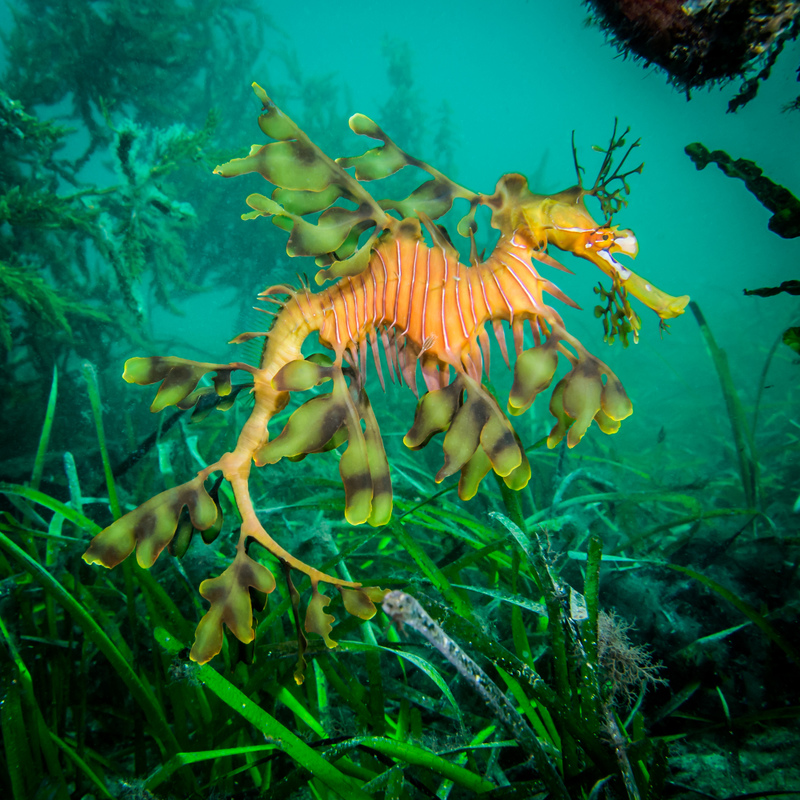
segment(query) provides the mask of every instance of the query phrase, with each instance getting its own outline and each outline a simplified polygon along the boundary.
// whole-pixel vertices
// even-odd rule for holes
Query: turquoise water
[[[630,204],[614,221],[635,231],[641,248],[634,268],[670,295],[688,294],[700,304],[721,346],[729,350],[732,373],[746,403],[758,379],[769,347],[797,313],[797,301],[786,294],[768,299],[743,296],[742,290],[780,284],[796,272],[797,242],[776,237],[765,227],[770,214],[737,182],[726,178],[713,164],[699,173],[682,149],[692,141],[755,161],[771,179],[791,189],[800,185],[797,114],[780,113],[797,93],[796,70],[800,45],[791,42],[755,100],[735,114],[726,113],[727,104],[740,83],[693,92],[691,101],[666,82],[663,71],[620,56],[597,27],[586,27],[587,9],[579,3],[510,2],[489,15],[483,3],[404,4],[401,13],[365,12],[361,4],[304,3],[302,13],[271,11],[278,34],[268,38],[294,50],[304,80],[330,75],[339,94],[342,131],[349,113],[361,112],[381,122],[381,110],[390,91],[384,47],[408,48],[413,101],[424,114],[418,134],[429,142],[443,100],[452,108],[454,179],[477,191],[490,192],[501,174],[518,171],[530,177],[532,190],[550,194],[574,183],[570,136],[574,130],[580,157],[591,177],[590,145],[606,143],[615,117],[643,142],[635,155],[646,162],[643,174],[631,178]],[[694,321],[686,316],[673,321],[671,335],[660,338],[655,315],[640,308],[644,324],[640,345],[625,350],[594,345],[599,325],[592,317],[563,311],[574,332],[619,374],[634,399],[635,413],[613,444],[628,451],[650,445],[661,425],[690,449],[700,443],[716,452],[728,431],[717,380]],[[566,254],[561,261],[577,275],[548,274],[566,293],[587,310],[594,305],[591,288],[601,276]],[[284,65],[271,63],[268,44],[251,71],[288,113],[304,124],[279,89],[293,81]],[[781,347],[771,367],[766,403],[790,401],[797,374],[791,351]],[[227,112],[241,115],[241,146],[258,141],[250,107]],[[358,153],[364,144],[351,136],[349,153]]]

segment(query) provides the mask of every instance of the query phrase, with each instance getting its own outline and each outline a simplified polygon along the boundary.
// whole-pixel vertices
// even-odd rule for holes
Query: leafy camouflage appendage
[[[554,329],[547,341],[525,351],[518,356],[514,371],[514,379],[507,406],[509,414],[518,415],[528,409],[537,395],[549,387],[556,370],[559,351],[571,361],[572,369],[557,384],[551,397],[550,410],[557,421],[548,437],[548,447],[555,447],[569,430],[567,446],[572,447],[578,444],[594,419],[603,432],[609,434],[618,432],[621,422],[632,413],[632,405],[620,381],[608,366],[587,351],[575,340],[564,332]],[[578,358],[574,356],[561,344],[566,338],[578,352]]]
[[[185,410],[194,406],[207,389],[202,388],[196,391],[198,383],[202,377],[210,372],[214,372],[213,384],[215,393],[220,397],[226,397],[232,393],[231,374],[236,369],[254,372],[254,368],[244,363],[220,364],[200,362],[174,357],[135,357],[126,362],[123,377],[126,382],[147,385],[162,382],[150,408],[155,413],[173,404]],[[237,392],[243,387],[237,387]]]
[[[305,391],[328,380],[334,381],[331,393],[314,397],[294,411],[281,433],[256,454],[256,464],[275,463],[285,457],[297,460],[308,454],[327,451],[347,442],[347,446],[339,461],[339,471],[345,491],[345,518],[352,524],[368,523],[374,526],[386,525],[392,515],[392,490],[388,463],[378,425],[367,396],[356,375],[352,374],[349,388],[342,368],[334,365],[327,366],[308,360],[296,360],[284,366],[273,379],[273,387],[280,391],[296,392]]]
[[[336,618],[325,611],[331,600],[320,592],[316,581],[312,581],[312,598],[308,605],[303,630],[320,635],[329,649],[337,647],[338,643],[329,636]],[[350,589],[339,586],[345,609],[348,613],[363,620],[370,620],[378,612],[374,603],[381,603],[388,590],[383,590],[377,587],[365,587],[358,589]],[[306,664],[304,656],[308,643],[300,624],[299,605],[299,594],[293,585],[287,571],[286,578],[293,609],[298,639],[298,657],[294,678],[298,685],[304,682]]]
[[[131,554],[135,547],[137,560],[140,566],[148,568],[155,562],[162,551],[173,540],[183,508],[188,508],[191,524],[197,530],[204,531],[214,525],[218,514],[217,505],[205,488],[202,473],[191,481],[158,494],[134,510],[124,515],[94,537],[82,559],[88,564],[100,564],[109,568],[116,566]]]
[[[525,412],[531,405],[538,394],[544,391],[550,386],[557,367],[558,361],[557,339],[551,336],[547,341],[524,351],[517,357],[514,369],[514,379],[507,406],[508,413],[516,416]]]
[[[250,589],[265,594],[271,593],[276,587],[275,579],[268,568],[250,558],[241,546],[234,560],[220,576],[202,581],[199,588],[200,594],[212,604],[196,628],[195,641],[191,651],[191,658],[201,664],[208,662],[221,651],[223,641],[223,622],[238,639],[245,644],[252,642],[255,636]]]
[[[302,391],[329,379],[334,379],[333,405],[323,411],[311,405],[313,424],[302,425],[303,407],[290,419],[283,442],[298,453],[315,452],[351,439],[341,463],[350,514],[383,524],[391,517],[391,490],[388,467],[376,421],[358,380],[348,387],[342,368],[300,359],[287,365],[276,377],[276,408],[281,408],[290,391]],[[268,568],[247,555],[247,546],[257,540],[281,560],[287,572],[296,567],[312,577],[312,595],[306,615],[305,630],[322,635],[329,647],[336,644],[329,636],[334,618],[323,611],[329,599],[320,594],[317,584],[328,581],[341,591],[347,612],[367,620],[377,613],[373,601],[381,601],[385,592],[377,587],[359,588],[301,564],[272,541],[253,515],[243,521],[235,560],[220,576],[201,582],[200,593],[211,605],[197,627],[191,658],[201,664],[209,661],[222,650],[224,625],[244,644],[254,641],[253,598],[271,593],[276,581]],[[207,545],[219,534],[223,519],[218,494],[221,477],[208,492],[203,483],[213,471],[224,471],[231,452],[221,461],[208,466],[191,481],[159,494],[110,525],[93,539],[83,557],[87,563],[115,567],[136,549],[138,564],[149,569],[166,546],[178,559],[184,556],[197,529]],[[188,409],[202,401],[202,414],[214,406],[224,409],[244,386],[231,384],[230,374],[238,368],[252,373],[255,369],[245,364],[212,364],[171,357],[134,358],[127,361],[124,376],[128,382],[146,385],[163,382],[150,409],[157,412],[170,405]],[[298,628],[298,667],[294,675],[298,683],[303,682],[306,642],[299,623],[300,594],[291,592]],[[332,414],[336,419],[329,442],[315,430],[316,421]],[[214,387],[196,387],[200,379],[209,372],[214,372]],[[315,440],[303,439],[303,434],[317,435]],[[246,499],[246,482],[239,490]],[[251,453],[242,454],[247,464]],[[248,333],[236,339],[247,341]],[[301,444],[291,445],[293,437]]]
[[[318,284],[341,277],[357,275],[364,270],[381,232],[394,226],[397,220],[384,212],[390,209],[399,210],[403,216],[415,216],[419,210],[435,219],[447,212],[457,196],[473,201],[474,193],[456,184],[433,168],[400,149],[375,122],[361,114],[352,115],[349,126],[357,134],[380,140],[383,144],[359,156],[331,159],[286,115],[278,108],[258,84],[252,85],[265,111],[259,118],[260,129],[275,141],[263,146],[254,145],[248,155],[217,167],[214,172],[228,178],[256,171],[276,187],[270,198],[254,192],[245,200],[253,211],[243,215],[243,220],[269,216],[277,226],[290,232],[287,248],[289,256],[314,256],[318,266],[328,268],[319,271],[315,279]],[[391,176],[405,166],[416,166],[433,176],[405,199],[377,201],[358,183]],[[341,198],[356,204],[354,209],[332,205]],[[307,222],[303,216],[320,213],[316,224]],[[360,247],[359,240],[371,228],[372,232]],[[355,179],[345,170],[356,167]]]
[[[254,145],[247,157],[235,159],[214,169],[216,173],[228,178],[256,171],[276,186],[271,199],[259,194],[250,195],[246,202],[255,210],[243,216],[243,220],[272,215],[274,224],[291,232],[287,246],[288,255],[311,255],[318,258],[318,263],[332,265],[323,276],[317,275],[318,284],[331,277],[358,274],[365,267],[378,234],[392,223],[373,198],[346,171],[319,149],[297,125],[275,105],[260,86],[253,84],[254,91],[264,105],[264,112],[259,118],[260,129],[275,141],[263,146]],[[376,228],[365,247],[357,248],[359,235],[370,227]],[[357,208],[329,207],[341,197],[354,203]],[[303,216],[323,211],[316,225],[305,221]]]
[[[567,446],[573,447],[579,443],[592,421],[596,421],[601,430],[607,434],[617,433],[620,423],[632,413],[632,405],[619,379],[604,363],[590,354],[584,353],[571,370],[556,386],[551,396],[550,411],[559,420],[548,437],[548,448],[556,447],[568,430]]]
[[[481,481],[493,469],[509,487],[516,489],[524,487],[530,478],[530,466],[518,436],[497,403],[480,384],[465,374],[461,374],[446,388],[427,392],[418,403],[413,426],[404,438],[404,444],[414,450],[424,447],[436,433],[446,432],[443,444],[445,463],[436,476],[437,484],[460,469],[459,496],[465,500],[472,499]]]

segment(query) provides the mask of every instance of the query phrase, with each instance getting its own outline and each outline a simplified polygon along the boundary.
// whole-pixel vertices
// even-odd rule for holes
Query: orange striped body
[[[482,357],[489,359],[484,327],[488,321],[508,321],[521,340],[522,321],[529,320],[537,340],[554,326],[563,327],[559,314],[543,300],[543,290],[570,302],[551,282],[541,277],[532,264],[531,249],[523,237],[502,237],[489,259],[472,266],[462,264],[455,249],[445,245],[429,246],[420,237],[402,233],[388,236],[374,249],[367,270],[354,277],[346,277],[315,294],[301,289],[287,304],[283,313],[302,314],[304,332],[319,331],[320,341],[335,352],[339,364],[345,353],[363,352],[366,339],[381,332],[389,360],[393,361],[392,343],[397,345],[400,369],[410,386],[415,389],[415,359],[420,358],[429,390],[447,385],[447,366],[465,372],[480,381]],[[380,369],[380,361],[374,348],[376,363]],[[445,374],[434,377],[436,368]]]

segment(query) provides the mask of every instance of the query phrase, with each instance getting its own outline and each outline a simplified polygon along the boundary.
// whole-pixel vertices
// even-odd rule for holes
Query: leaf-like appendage
[[[184,557],[191,543],[195,530],[190,519],[188,513],[184,507],[179,519],[175,534],[168,546],[169,553],[180,560]]]
[[[319,150],[307,141],[291,140],[282,140],[253,148],[248,156],[232,160],[226,164],[216,167],[215,173],[230,177],[256,172],[275,185],[286,189],[318,192],[325,189],[338,177]]]
[[[445,464],[436,476],[437,483],[460,470],[459,495],[464,501],[474,496],[483,477],[492,469],[510,485],[523,487],[530,476],[530,469],[519,439],[510,423],[491,395],[476,381],[462,373],[447,388],[426,392],[417,405],[414,424],[403,442],[412,449],[424,447],[436,433],[446,431],[443,445]],[[463,393],[466,388],[466,401]]]
[[[353,227],[367,220],[372,220],[373,210],[365,204],[354,210],[337,207],[329,208],[321,214],[317,224],[310,223],[296,216],[287,245],[287,255],[292,256],[318,256],[336,252],[349,236]]]
[[[613,434],[619,431],[621,425],[621,421],[612,419],[601,408],[594,417],[594,419],[601,431],[606,434]]]
[[[504,483],[510,488],[515,491],[519,491],[527,485],[531,477],[531,467],[521,443],[517,437],[517,442],[519,446],[519,451],[521,455],[521,463],[509,473],[503,477]]]
[[[346,611],[352,615],[364,620],[369,620],[376,614],[377,610],[371,597],[368,589],[352,589],[339,586],[339,589],[341,593]],[[378,593],[383,591],[375,587],[370,587]]]
[[[354,526],[369,521],[371,511],[373,490],[363,433],[359,430],[355,442],[350,436],[348,445],[339,462],[339,472],[345,492],[345,519]]]
[[[573,447],[579,443],[601,406],[601,397],[603,385],[599,363],[596,359],[583,357],[564,378],[565,383],[562,400],[564,411],[576,421],[570,428],[568,436],[568,447]]]
[[[194,392],[200,379],[209,372],[215,372],[214,384],[216,393],[223,396],[231,392],[231,372],[239,367],[235,365],[214,364],[194,361],[175,357],[150,357],[146,358],[136,357],[126,361],[123,377],[128,383],[147,385],[163,381],[151,405],[151,411],[157,412],[170,405],[178,405]]]
[[[212,411],[216,410],[224,412],[233,407],[242,389],[252,389],[252,383],[232,385],[230,392],[221,397],[213,387],[204,386],[196,389],[176,404],[177,409],[186,410],[194,408],[191,418],[192,423],[198,423],[207,417]]]
[[[482,447],[478,447],[473,455],[466,464],[462,467],[458,487],[458,492],[459,498],[465,501],[471,500],[475,495],[483,478],[491,471],[492,467],[491,462]]]
[[[437,483],[461,469],[472,457],[480,443],[480,437],[484,426],[490,418],[492,410],[490,404],[486,402],[481,392],[475,391],[474,386],[470,386],[466,399],[457,412],[443,442],[443,450],[445,458],[444,465],[437,474],[435,479]]]
[[[265,109],[265,113],[261,114],[259,118],[259,126],[265,134],[276,140],[283,140],[296,138],[302,134],[297,125],[275,105],[261,86],[254,82],[252,88]]]
[[[288,363],[273,378],[273,387],[283,391],[303,391],[332,378],[334,383],[331,394],[314,397],[295,411],[278,437],[264,446],[256,455],[255,464],[274,463],[285,457],[298,460],[308,454],[329,450],[347,441],[348,445],[340,459],[339,470],[345,492],[345,517],[352,524],[369,523],[376,526],[388,523],[392,512],[392,491],[388,464],[378,424],[365,393],[357,388],[349,389],[341,367],[315,362],[311,358]]]
[[[372,246],[378,237],[376,232],[367,243],[348,257],[342,260],[336,259],[325,270],[319,270],[315,276],[315,281],[319,286],[327,281],[345,277],[358,275],[366,269],[372,252]]]
[[[201,531],[201,536],[205,544],[210,544],[214,542],[221,532],[224,521],[224,515],[219,500],[219,491],[223,478],[221,475],[216,481],[209,492],[209,495],[216,506],[217,514],[213,523],[207,528]]]
[[[202,581],[199,590],[201,595],[210,602],[211,606],[198,625],[191,653],[191,659],[203,665],[220,652],[223,641],[223,622],[240,641],[246,644],[254,639],[250,588],[265,594],[271,593],[275,587],[275,579],[269,569],[250,558],[243,550],[239,550],[233,562],[219,577]]]
[[[457,379],[445,388],[428,392],[419,400],[415,413],[415,419],[412,427],[403,439],[405,445],[414,450],[418,450],[425,446],[436,433],[447,431],[456,413],[461,406],[463,387],[462,382]]]
[[[494,471],[501,477],[507,476],[521,464],[523,450],[517,437],[507,418],[498,409],[490,415],[480,434],[480,443],[491,462]]]
[[[552,336],[546,343],[526,350],[517,358],[514,370],[514,380],[508,402],[508,413],[515,415],[519,415],[528,409],[538,394],[548,388],[556,371],[558,360],[558,355],[555,345],[555,340]]]
[[[123,561],[136,548],[137,561],[143,568],[149,568],[156,560],[165,546],[172,540],[177,528],[182,509],[188,507],[192,527],[202,531],[212,526],[217,518],[217,506],[204,487],[202,477],[198,476],[193,480],[159,494],[117,520],[94,537],[83,557],[87,564],[96,563],[111,568]]]
[[[328,269],[321,271],[314,277],[319,286],[327,280],[360,273],[366,268],[373,246],[383,229],[375,217],[375,208],[366,203],[353,210],[335,206],[324,211],[317,224],[312,224],[260,194],[251,194],[245,202],[255,210],[244,215],[242,219],[254,219],[260,216],[271,217],[274,224],[290,233],[286,249],[288,256],[314,256],[319,265],[330,265]],[[371,227],[377,228],[362,247],[358,248],[360,234]]]
[[[300,359],[290,362],[280,369],[272,380],[272,387],[280,391],[306,391],[332,378],[334,367],[322,365],[306,359]]]
[[[432,219],[437,219],[447,213],[452,207],[454,200],[458,197],[463,197],[463,190],[444,176],[440,176],[423,184],[415,190],[407,197],[398,201],[382,201],[380,205],[387,210],[392,209],[397,210],[403,218],[418,216],[422,213]]]
[[[388,461],[379,427],[366,393],[362,391],[360,395],[359,408],[360,414],[365,423],[365,438],[370,476],[372,485],[371,509],[367,521],[371,526],[378,527],[386,524],[391,520],[393,504],[393,493]]]
[[[565,411],[563,405],[563,395],[566,384],[563,378],[556,386],[552,392],[549,405],[549,409],[551,413],[556,419],[556,423],[549,433],[547,441],[547,446],[551,449],[555,447],[559,444],[574,421]]]
[[[272,192],[272,199],[283,207],[286,212],[301,216],[322,211],[332,205],[343,193],[340,187],[336,185],[331,185],[319,192],[301,191],[277,188]]]
[[[304,657],[308,643],[300,624],[299,607],[300,595],[293,583],[291,577],[291,568],[287,562],[282,560],[281,565],[283,569],[286,583],[292,606],[292,611],[296,629],[298,649],[298,658],[296,667],[294,673],[295,682],[300,685],[304,682],[306,662]]]
[[[358,180],[370,181],[387,177],[401,169],[409,163],[406,154],[386,137],[384,145],[370,150],[359,156],[340,158],[336,162],[345,168],[355,167],[356,171],[355,175]],[[351,119],[351,129],[355,117],[368,119],[362,115],[354,115]],[[369,134],[374,138],[384,138],[385,134],[381,136]],[[382,132],[376,124],[372,123],[378,131]]]
[[[284,429],[279,436],[260,449],[255,459],[257,465],[275,463],[284,457],[305,454],[322,450],[335,435],[345,421],[346,407],[341,398],[328,394],[315,397],[298,408],[290,417]]]
[[[620,381],[608,367],[592,355],[584,353],[569,373],[562,378],[551,396],[550,409],[557,421],[548,438],[548,447],[554,447],[569,428],[568,445],[571,449],[579,442],[594,419],[604,433],[614,433],[620,428],[619,422],[632,413],[632,405]]]
[[[601,395],[601,399],[602,411],[612,420],[620,422],[631,415],[633,411],[632,404],[622,384],[617,377],[606,368],[606,373],[607,379]]]
[[[345,410],[345,422],[348,434],[348,445],[339,462],[339,471],[345,491],[345,517],[349,523],[355,525],[367,522],[374,524],[384,524],[387,498],[391,512],[391,494],[386,495],[386,483],[390,483],[388,475],[388,465],[377,424],[364,393],[360,393],[358,405],[354,400],[348,387],[343,373],[339,371],[334,376],[334,387],[332,395],[340,402]],[[379,504],[373,509],[374,479],[379,482]],[[366,419],[369,443],[361,425],[362,418]],[[366,417],[362,416],[365,409]]]
[[[330,598],[320,593],[316,583],[312,582],[312,598],[308,606],[305,621],[305,631],[311,633],[316,633],[323,637],[327,647],[332,649],[337,646],[337,642],[331,639],[330,635],[335,618],[333,615],[325,613],[325,609],[330,602]]]

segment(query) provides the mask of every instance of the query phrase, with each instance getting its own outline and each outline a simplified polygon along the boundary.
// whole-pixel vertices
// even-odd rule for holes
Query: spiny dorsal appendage
[[[200,363],[172,357],[130,359],[123,376],[129,383],[162,384],[151,407],[155,412],[167,406],[227,409],[244,386],[250,388],[255,404],[234,448],[187,483],[158,495],[99,533],[83,557],[112,568],[136,548],[139,564],[149,568],[166,545],[180,555],[195,528],[210,541],[222,525],[217,483],[208,493],[204,482],[217,471],[229,482],[242,523],[235,559],[221,576],[202,582],[199,592],[212,604],[198,627],[191,658],[206,663],[223,647],[223,622],[243,643],[253,640],[252,598],[265,598],[276,586],[271,572],[247,552],[256,541],[280,560],[297,627],[299,657],[295,679],[302,681],[306,642],[300,622],[299,595],[291,580],[292,569],[309,576],[312,594],[303,626],[333,646],[328,600],[318,587],[326,583],[339,589],[347,612],[369,620],[384,592],[336,578],[299,561],[269,536],[257,518],[247,485],[252,464],[261,465],[344,447],[338,466],[345,489],[345,516],[352,524],[386,525],[393,511],[390,472],[378,425],[365,390],[368,350],[383,384],[382,358],[391,376],[416,391],[419,371],[426,386],[404,444],[417,450],[443,432],[444,463],[435,480],[460,472],[459,495],[471,499],[484,476],[492,469],[513,489],[525,487],[531,472],[523,447],[507,416],[523,413],[552,382],[561,355],[571,367],[551,392],[550,409],[556,421],[547,443],[552,448],[566,436],[569,447],[576,445],[594,420],[604,433],[614,433],[633,409],[617,376],[567,331],[558,312],[545,302],[545,295],[576,305],[536,269],[542,264],[563,269],[547,252],[549,244],[593,262],[613,281],[594,313],[604,317],[607,337],[637,335],[641,324],[627,297],[632,294],[665,320],[682,313],[689,297],[671,298],[618,262],[615,254],[637,255],[634,233],[611,226],[611,217],[624,203],[630,171],[620,169],[634,142],[612,173],[613,155],[625,142],[614,133],[592,190],[579,185],[553,196],[534,195],[521,175],[504,175],[491,195],[475,194],[398,148],[374,122],[358,114],[349,120],[352,130],[382,143],[360,156],[331,160],[255,85],[264,109],[258,124],[274,141],[214,170],[226,178],[256,171],[276,187],[271,196],[249,195],[247,220],[265,216],[289,232],[288,255],[314,257],[320,268],[316,283],[335,282],[319,291],[282,285],[269,288],[260,297],[276,305],[271,329],[240,334],[233,343],[264,338],[261,365]],[[513,384],[505,413],[481,381],[490,368],[489,322],[508,364],[504,322],[510,326],[517,356]],[[409,165],[425,171],[431,178],[402,200],[376,200],[363,182],[384,178]],[[457,231],[471,240],[471,265],[463,265],[447,234],[435,223],[459,199],[470,203]],[[332,391],[314,396],[294,411],[279,436],[270,441],[266,426],[292,395],[329,383]],[[485,205],[501,238],[490,256],[479,260],[475,246],[475,211]],[[314,331],[329,352],[303,359],[301,345]],[[586,209],[584,197],[595,196],[609,219],[599,226]],[[249,372],[253,383],[232,384],[231,372]],[[530,328],[534,346],[524,348],[524,325]],[[197,387],[206,374],[213,374],[213,386]]]

